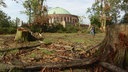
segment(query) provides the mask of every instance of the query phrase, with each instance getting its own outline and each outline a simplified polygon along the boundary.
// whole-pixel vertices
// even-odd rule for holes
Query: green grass
[[[49,43],[53,42],[51,43],[58,42],[58,40],[61,40],[62,41],[74,43],[74,42],[83,43],[87,45],[92,45],[100,43],[104,38],[105,34],[104,33],[100,33],[96,34],[95,38],[91,38],[93,37],[89,34],[87,33],[44,33],[45,38],[44,41],[45,43]]]
[[[10,54],[15,54],[19,52],[19,50],[17,49],[15,50],[13,50],[8,53]]]
[[[50,44],[54,41],[53,40],[49,38],[50,39],[47,38],[42,41],[46,44]]]
[[[50,55],[54,53],[56,51],[49,51],[45,49],[41,49],[42,53],[47,54],[45,55]]]
[[[26,57],[32,58],[36,57],[36,54],[35,53],[32,53]]]

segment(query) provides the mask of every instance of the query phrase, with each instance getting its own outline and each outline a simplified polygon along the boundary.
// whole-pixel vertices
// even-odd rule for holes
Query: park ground
[[[44,39],[39,41],[41,41],[44,43],[55,43],[60,42],[69,44],[72,43],[81,43],[87,46],[89,46],[93,45],[93,46],[101,42],[104,38],[105,34],[103,33],[97,33],[94,38],[88,33],[43,33],[43,35]],[[19,46],[25,44],[27,45],[29,43],[29,44],[39,42],[37,41],[33,42],[18,43],[15,41],[14,42],[15,34],[11,34],[13,35],[0,35],[0,45],[1,47],[0,48],[4,49],[5,48],[13,48],[18,46],[19,44]]]
[[[52,62],[52,63],[57,62],[65,62],[70,61],[74,59],[85,58],[89,56],[89,54],[87,54],[85,50],[88,48],[94,47],[95,46],[99,44],[104,39],[105,35],[104,33],[97,33],[94,38],[88,33],[43,33],[43,35],[44,39],[38,41],[28,42],[20,42],[14,41],[15,35],[0,35],[0,61],[1,63],[5,63],[13,65],[19,65],[24,64],[28,66],[30,66],[36,64],[40,64]],[[28,48],[30,46],[34,46],[36,47]],[[94,49],[93,54],[95,51]]]

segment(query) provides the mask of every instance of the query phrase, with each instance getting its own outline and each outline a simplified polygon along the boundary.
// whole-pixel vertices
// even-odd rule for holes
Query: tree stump
[[[114,24],[116,25],[111,25],[107,26],[106,31],[106,36],[103,41],[103,43],[102,41],[99,47],[99,52],[98,52],[99,54],[97,55],[101,56],[101,61],[104,61],[119,67],[125,69],[128,65],[128,25],[126,24]]]
[[[34,41],[38,39],[32,35],[31,31],[29,31],[29,30],[22,27],[21,27],[17,29],[17,34],[16,32],[15,39],[13,40],[18,41]]]

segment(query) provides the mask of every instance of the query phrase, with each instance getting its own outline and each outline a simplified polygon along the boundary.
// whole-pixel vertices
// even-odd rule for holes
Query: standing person
[[[94,39],[95,36],[95,29],[94,25],[91,25],[90,33]]]

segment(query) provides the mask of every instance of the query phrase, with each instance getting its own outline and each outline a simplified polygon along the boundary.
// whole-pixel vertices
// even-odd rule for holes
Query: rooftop
[[[68,11],[64,9],[59,7],[57,7],[50,9],[48,12],[48,14],[70,14],[70,12],[68,12]]]

